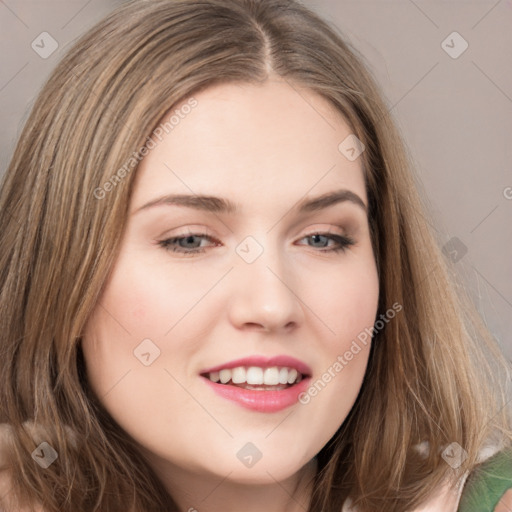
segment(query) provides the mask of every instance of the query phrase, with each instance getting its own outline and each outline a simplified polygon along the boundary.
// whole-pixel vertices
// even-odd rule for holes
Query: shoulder
[[[0,427],[0,512],[8,512],[17,510],[12,501],[11,494],[12,487],[11,474],[8,467],[8,463],[6,455],[8,448],[11,436],[12,435],[10,425],[1,422]]]
[[[488,441],[478,452],[478,464],[471,472],[467,472],[456,480],[447,480],[435,496],[423,507],[413,512],[427,512],[441,510],[451,512],[512,512],[512,508],[508,504],[504,511],[500,510],[500,506],[512,499],[512,444],[502,439],[498,441]]]
[[[500,509],[511,510],[506,503],[512,501],[510,498],[512,487],[512,446],[509,445],[496,451],[484,459],[472,472],[468,477],[462,493],[459,510],[462,512],[488,512],[499,511]]]
[[[0,471],[0,512],[45,512],[42,506],[39,505],[34,508],[30,509],[21,508],[17,502],[14,499],[12,495],[12,483],[10,475],[7,471]]]
[[[456,512],[459,498],[459,495],[457,491],[449,481],[442,485],[432,497],[428,501],[428,502],[415,509],[411,512]],[[345,501],[341,512],[358,512],[358,509],[352,506],[352,501],[350,498]]]
[[[471,473],[467,472],[456,482],[446,480],[425,504],[414,510],[413,512],[512,512],[512,445],[497,444],[484,446],[479,453],[479,464]],[[352,507],[352,502],[349,497],[343,505],[342,512],[357,512],[357,508]]]
[[[29,512],[28,510],[24,510],[14,503],[11,493],[12,489],[12,483],[11,474],[8,467],[8,463],[6,455],[12,435],[12,431],[11,426],[5,423],[0,423],[0,512]],[[38,507],[34,510],[37,512],[44,512],[43,507]]]

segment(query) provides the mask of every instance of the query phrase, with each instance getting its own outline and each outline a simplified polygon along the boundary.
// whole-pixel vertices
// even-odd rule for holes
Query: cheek
[[[136,337],[142,335],[146,337],[151,334],[158,337],[163,336],[177,320],[186,300],[186,290],[182,293],[181,283],[174,281],[172,285],[155,272],[147,269],[142,263],[138,265],[120,265],[114,274],[100,302],[109,313],[129,332]]]
[[[172,326],[175,321],[168,313],[179,305],[169,302],[169,293],[164,300],[159,300],[160,292],[156,284],[140,278],[133,272],[128,279],[117,279],[121,274],[114,275],[100,300],[100,304],[91,317],[84,332],[82,345],[89,384],[96,396],[116,422],[131,436],[140,442],[145,442],[156,450],[165,444],[166,435],[183,435],[173,418],[176,410],[185,415],[193,413],[194,404],[180,386],[182,379],[177,369],[190,359],[192,346],[178,342],[172,346],[163,341],[163,336]],[[167,431],[155,437],[155,425],[147,420],[158,416]]]
[[[162,261],[153,262],[144,254],[139,255],[136,251],[127,251],[118,261],[100,300],[100,307],[107,316],[102,315],[100,323],[109,324],[117,338],[118,333],[125,338],[129,336],[132,342],[146,338],[164,339],[197,304],[208,287],[208,279],[192,275],[190,271],[167,267]]]
[[[374,264],[369,259],[368,264],[361,263],[356,265],[341,265],[338,271],[325,273],[325,277],[315,273],[304,280],[305,286],[303,293],[311,310],[325,326],[327,335],[323,339],[329,341],[330,350],[338,350],[348,343],[366,328],[373,326],[378,307],[379,287],[377,272]]]
[[[361,260],[352,265],[340,266],[339,272],[330,272],[328,277],[317,283],[324,286],[312,286],[309,280],[308,304],[326,328],[321,330],[327,334],[318,337],[318,350],[322,355],[322,362],[314,379],[300,401],[330,435],[334,434],[351,409],[358,395],[366,370],[371,345],[372,331],[378,309],[379,287],[377,271],[372,259]]]
[[[140,428],[139,436],[143,439],[147,416],[168,409],[170,404],[181,411],[187,411],[190,407],[190,400],[172,376],[184,371],[186,362],[191,360],[199,342],[198,327],[190,326],[189,317],[197,321],[198,315],[210,313],[194,306],[208,288],[204,283],[191,284],[190,273],[173,272],[169,273],[154,265],[150,265],[132,251],[126,251],[117,262],[97,306],[86,327],[82,344],[89,384],[97,396],[110,413],[125,429],[133,434]],[[193,308],[193,315],[187,315]]]

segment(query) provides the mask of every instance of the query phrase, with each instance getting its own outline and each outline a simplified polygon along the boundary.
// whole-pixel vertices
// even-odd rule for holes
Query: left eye
[[[347,236],[327,233],[314,233],[303,238],[306,239],[312,239],[316,241],[314,242],[321,241],[321,247],[325,247],[321,239],[324,239],[325,242],[333,241],[337,244],[335,246],[321,251],[319,252],[337,252],[344,251],[350,246],[355,244],[355,241],[351,238]]]
[[[197,240],[193,239],[204,239],[213,242],[215,242],[213,238],[205,234],[189,234],[186,236],[170,238],[157,243],[167,250],[175,252],[189,253],[193,253],[204,252],[204,249],[197,245]]]
[[[158,245],[169,251],[186,254],[205,253],[204,246],[201,246],[201,240],[207,240],[214,245],[218,242],[207,234],[189,234],[186,236],[169,238],[158,242]],[[344,251],[350,246],[355,244],[354,240],[347,236],[328,233],[314,233],[305,237],[300,240],[309,239],[321,244],[312,247],[321,249],[319,252],[336,252]],[[330,241],[335,242],[335,247],[325,248]]]

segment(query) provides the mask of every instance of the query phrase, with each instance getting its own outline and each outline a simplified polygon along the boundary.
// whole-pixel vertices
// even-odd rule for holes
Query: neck
[[[278,481],[267,471],[268,482],[259,484],[249,484],[242,482],[234,482],[229,479],[229,474],[224,477],[208,473],[196,473],[171,465],[167,462],[150,460],[151,464],[178,506],[181,512],[238,512],[242,509],[246,512],[297,512],[308,510],[313,487],[313,482],[317,469],[317,462],[315,457],[293,475],[285,480]]]

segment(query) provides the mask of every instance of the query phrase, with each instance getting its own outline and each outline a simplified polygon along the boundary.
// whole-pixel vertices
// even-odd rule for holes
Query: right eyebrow
[[[227,199],[213,196],[201,195],[180,195],[173,194],[160,197],[150,201],[133,212],[133,214],[138,212],[155,206],[166,205],[170,205],[186,207],[214,213],[226,213],[233,214],[238,211],[237,205]]]

